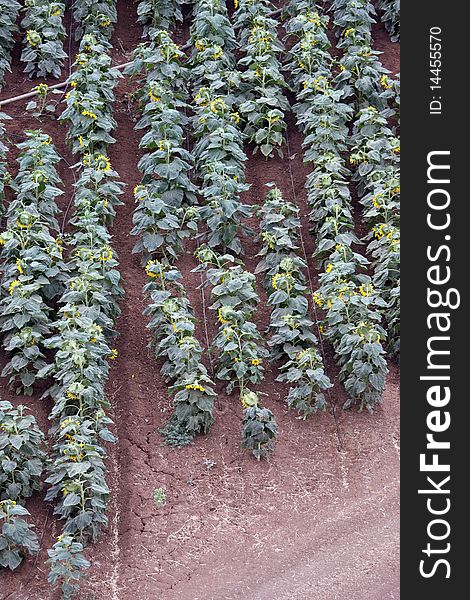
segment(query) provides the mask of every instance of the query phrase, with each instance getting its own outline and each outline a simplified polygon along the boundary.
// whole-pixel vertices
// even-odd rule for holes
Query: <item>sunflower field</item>
[[[122,366],[147,355],[146,370],[159,394],[146,393],[156,419],[154,430],[160,445],[175,456],[218,436],[218,422],[233,412],[236,445],[254,464],[269,465],[283,441],[287,423],[308,425],[330,413],[336,422],[344,409],[370,419],[381,413],[390,369],[395,369],[400,357],[400,74],[385,67],[374,37],[378,27],[388,43],[400,41],[399,2],[360,0],[138,0],[131,7],[137,39],[122,53],[118,41],[129,23],[120,24],[123,3],[110,0],[65,2],[0,0],[0,484],[0,570],[21,572],[25,564],[43,567],[51,590],[66,599],[80,598],[80,587],[94,563],[90,548],[110,526],[110,462],[121,442],[117,381],[131,389],[136,376]],[[126,351],[124,321],[142,332],[134,349]],[[45,509],[55,532],[45,534],[34,514]],[[124,400],[132,407],[131,391]]]

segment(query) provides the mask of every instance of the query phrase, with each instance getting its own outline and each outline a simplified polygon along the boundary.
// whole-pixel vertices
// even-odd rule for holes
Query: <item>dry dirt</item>
[[[78,597],[82,600],[346,600],[388,600],[399,598],[399,374],[397,365],[391,364],[383,406],[372,415],[341,411],[345,391],[336,383],[328,412],[305,422],[287,412],[282,401],[286,390],[275,382],[276,369],[269,371],[263,388],[266,405],[274,411],[280,429],[275,455],[267,462],[256,463],[240,446],[241,414],[237,401],[219,392],[216,409],[217,420],[209,435],[198,438],[193,446],[175,451],[163,445],[159,432],[172,408],[157,365],[147,347],[149,337],[141,313],[144,306],[141,292],[145,278],[137,257],[130,254],[134,243],[129,234],[133,207],[132,190],[140,178],[136,166],[140,152],[128,95],[133,87],[124,79],[119,85],[115,110],[119,124],[116,144],[110,148],[111,162],[127,185],[124,205],[119,208],[113,231],[114,245],[119,252],[126,293],[117,327],[119,356],[113,365],[108,390],[119,443],[109,449],[108,467],[112,498],[109,509],[110,527],[86,553],[93,565]],[[276,181],[287,198],[298,201],[303,213],[303,234],[309,256],[315,244],[308,232],[304,188],[305,170],[301,158],[301,138],[292,122],[289,128],[290,161],[250,158],[246,175],[252,187],[244,199],[249,203],[261,204],[267,182]],[[0,574],[0,600],[58,600],[47,584],[46,551],[61,528],[39,496],[28,504],[40,535],[42,550],[37,560],[26,560],[17,572]],[[51,135],[64,161],[59,169],[68,191],[74,182],[68,165],[74,162],[64,141],[65,128],[50,120],[40,124],[24,113],[24,103],[15,103],[6,110],[15,120],[7,126],[13,141],[20,140],[24,129],[41,127]],[[113,39],[115,62],[124,62],[139,41],[142,29],[136,24],[134,2],[118,1],[119,20]],[[204,315],[199,276],[190,272],[195,264],[190,248],[179,264],[199,320],[198,339],[205,340]],[[391,43],[381,24],[374,27],[375,47],[383,51],[383,64],[395,73],[399,68],[399,45]],[[1,382],[1,397],[17,402],[26,401],[45,430],[50,405],[36,395],[29,399],[14,397]],[[13,75],[8,78],[1,99],[30,90],[31,83],[23,79],[16,50]],[[252,238],[245,238],[247,268],[254,269],[258,247]],[[270,315],[263,299],[257,318],[258,326],[265,329]],[[166,492],[166,503],[158,508],[153,499],[154,489],[162,487]],[[331,351],[327,349],[329,375],[336,373]],[[65,193],[61,206],[66,208],[71,196]],[[311,276],[315,282],[316,270],[312,263]],[[208,337],[215,332],[209,321]],[[0,353],[0,368],[6,360]]]

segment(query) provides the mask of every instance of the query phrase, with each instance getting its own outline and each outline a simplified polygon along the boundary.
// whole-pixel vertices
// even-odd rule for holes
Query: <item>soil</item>
[[[115,113],[118,120],[117,143],[110,148],[111,162],[127,185],[123,206],[118,208],[112,240],[119,253],[126,294],[117,328],[118,359],[113,363],[108,389],[118,443],[110,447],[107,463],[112,494],[109,509],[109,527],[85,553],[93,565],[81,587],[79,600],[242,600],[388,600],[399,598],[399,368],[391,362],[383,405],[371,415],[340,409],[345,399],[344,388],[336,381],[328,411],[305,422],[287,411],[283,402],[286,388],[275,382],[276,368],[269,370],[261,389],[265,405],[274,411],[280,432],[275,453],[267,462],[257,462],[240,446],[241,412],[238,402],[218,388],[215,425],[207,436],[197,438],[192,446],[176,450],[164,446],[159,431],[171,412],[171,403],[159,367],[147,346],[150,336],[141,314],[145,304],[141,292],[145,279],[138,256],[131,254],[135,240],[130,237],[134,187],[138,182],[139,135],[133,131],[134,118],[129,96],[134,86],[123,78],[118,85]],[[305,250],[310,257],[315,243],[309,232],[304,187],[307,171],[302,162],[301,137],[292,121],[289,126],[289,146],[286,159],[266,160],[248,151],[247,180],[253,185],[244,198],[247,203],[260,205],[271,181],[301,207]],[[59,600],[47,583],[46,551],[61,528],[40,494],[27,503],[42,543],[38,559],[27,559],[15,573],[0,573],[0,600]],[[50,134],[64,161],[59,168],[67,193],[61,198],[61,209],[68,206],[74,177],[68,165],[75,164],[65,143],[65,128],[53,120],[36,121],[24,113],[25,103],[19,101],[4,108],[15,120],[6,124],[13,142],[21,139],[24,129],[41,127]],[[190,272],[196,265],[190,245],[178,265],[198,319],[198,338],[204,342],[215,333],[214,319],[200,288],[200,275]],[[133,2],[118,0],[118,23],[112,40],[115,63],[125,62],[141,39]],[[383,52],[382,63],[394,73],[399,70],[399,45],[391,43],[382,25],[374,26],[375,47]],[[27,403],[45,431],[51,403],[35,394],[32,398],[17,397],[0,382],[2,399]],[[32,83],[23,79],[18,50],[14,52],[13,75],[8,77],[0,99],[29,91]],[[244,238],[246,268],[255,269],[259,247],[253,235]],[[255,320],[262,331],[268,325],[269,311],[260,285],[261,304]],[[337,374],[331,349],[326,348],[327,370],[331,378]],[[157,488],[165,489],[165,503],[158,507],[152,495]],[[311,260],[310,273],[314,285],[318,274]],[[7,360],[0,351],[0,368]],[[10,161],[13,172],[15,155],[12,151]]]

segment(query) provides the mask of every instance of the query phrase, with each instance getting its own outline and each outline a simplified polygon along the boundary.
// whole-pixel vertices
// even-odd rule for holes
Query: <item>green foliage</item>
[[[239,236],[239,230],[248,234],[249,231],[242,221],[253,213],[251,207],[241,202],[240,194],[250,188],[245,182],[245,169],[244,164],[247,158],[243,150],[243,136],[238,128],[239,114],[230,106],[231,97],[213,93],[211,89],[203,87],[199,89],[195,99],[194,133],[197,140],[193,151],[196,162],[197,172],[201,181],[201,194],[205,202],[200,212],[201,217],[207,225],[207,242],[211,248],[229,249],[237,254],[243,254],[243,249]]]
[[[92,34],[99,38],[101,42],[105,42],[110,38],[117,20],[116,0],[74,0],[72,9],[73,11],[73,19],[78,25],[75,31],[75,39],[80,40],[88,34]]]
[[[152,28],[157,28],[168,29],[177,22],[180,23],[184,20],[181,8],[185,1],[183,0],[138,0],[137,11],[138,21],[144,25],[144,35],[147,35]]]
[[[33,492],[41,489],[41,476],[46,458],[44,447],[44,435],[39,428],[34,417],[26,414],[26,407],[22,405],[14,408],[10,402],[0,401],[0,545],[0,565],[14,571],[19,565],[25,554],[36,554],[40,547],[32,526],[25,518],[30,515],[23,505]]]
[[[309,294],[304,273],[308,265],[298,256],[300,221],[298,207],[284,199],[279,189],[274,187],[267,195],[265,202],[259,212],[261,218],[260,227],[263,246],[259,254],[262,258],[257,267],[257,272],[265,273],[264,285],[268,295],[268,303],[272,308],[269,329],[272,335],[269,341],[272,359],[282,361],[281,368],[282,373],[276,380],[289,382],[290,387],[286,400],[289,407],[295,409],[305,418],[319,410],[323,410],[327,407],[323,392],[333,385],[325,373],[322,359],[317,348],[318,341],[314,333],[314,323],[310,317],[308,299]]]
[[[237,46],[234,30],[230,20],[228,16],[226,2],[225,0],[195,0],[193,12],[193,20],[190,31],[192,44],[194,44],[198,52],[203,51],[203,46],[216,45],[227,52],[233,51]]]
[[[70,600],[78,592],[79,588],[78,581],[83,575],[83,571],[90,567],[90,563],[83,557],[83,545],[75,541],[73,537],[69,535],[60,535],[57,540],[52,549],[48,550],[49,558],[47,562],[51,567],[48,577],[48,581],[53,585],[57,585],[60,581],[63,600]]]
[[[173,414],[161,431],[168,445],[181,446],[191,443],[198,433],[207,433],[213,422],[214,385],[201,361],[203,350],[195,336],[195,318],[181,281],[181,274],[172,265],[182,251],[184,240],[196,234],[198,226],[197,187],[191,182],[190,174],[195,162],[192,154],[185,149],[186,137],[185,128],[189,121],[184,113],[187,109],[187,71],[183,64],[184,55],[165,30],[150,30],[150,42],[140,45],[135,52],[133,65],[129,70],[132,76],[141,76],[140,87],[135,95],[139,99],[142,115],[135,129],[146,129],[139,146],[147,151],[137,165],[143,175],[142,184],[137,186],[134,191],[136,206],[134,213],[132,234],[139,237],[133,251],[140,254],[149,280],[143,291],[149,301],[144,313],[151,318],[148,326],[153,332],[152,346],[157,359],[165,359],[160,371],[171,385],[169,390],[173,398]]]
[[[389,325],[389,352],[396,357],[399,353],[400,268],[400,207],[399,140],[388,126],[386,113],[379,113],[372,107],[360,110],[355,121],[352,141],[353,145],[350,161],[356,168],[353,178],[357,183],[357,189],[363,205],[363,218],[369,228],[367,239],[369,243],[368,248],[373,260],[373,282],[387,304],[383,311],[384,321]]]
[[[229,395],[238,387],[240,400],[245,409],[251,409],[244,412],[243,445],[252,451],[253,455],[258,459],[267,454],[273,447],[276,430],[274,417],[270,410],[261,408],[258,403],[258,396],[247,387],[251,384],[260,383],[264,377],[263,361],[267,358],[269,352],[265,349],[263,339],[254,323],[249,321],[259,302],[254,275],[244,270],[241,264],[235,264],[235,258],[230,255],[219,255],[207,246],[201,246],[196,253],[201,265],[195,270],[206,272],[206,285],[211,285],[211,309],[217,312],[219,330],[211,346],[217,357],[216,373],[217,378],[228,382],[226,390]]]
[[[17,30],[17,19],[21,6],[16,0],[0,0],[0,90],[4,81],[4,76],[6,72],[11,72],[11,51],[15,42],[14,35]]]
[[[151,318],[147,327],[152,330],[154,335],[152,345],[157,359],[165,358],[161,371],[165,379],[172,382],[170,391],[173,395],[174,413],[162,432],[165,436],[167,444],[177,446],[189,444],[198,433],[207,433],[213,422],[213,401],[215,396],[214,385],[202,361],[203,350],[195,335],[195,318],[181,282],[182,277],[179,271],[158,261],[150,261],[145,269],[150,280],[143,290],[151,300],[143,313]]]
[[[158,507],[163,506],[166,502],[166,492],[165,488],[161,487],[160,488],[156,488],[153,493],[153,497],[154,501],[157,506]]]
[[[381,19],[390,35],[391,41],[397,43],[400,39],[400,0],[378,0],[377,5],[378,9],[382,12]]]
[[[186,70],[181,61],[183,54],[173,42],[166,31],[151,31],[151,42],[140,46],[136,51],[133,67],[128,71],[134,76],[143,71],[144,77],[137,95],[143,113],[135,129],[146,129],[139,146],[147,151],[137,164],[143,175],[142,184],[135,187],[134,193],[136,204],[133,219],[134,227],[130,233],[139,237],[133,252],[142,253],[143,265],[155,255],[169,263],[175,260],[181,252],[185,238],[196,236],[198,228],[199,212],[197,206],[197,188],[190,180],[190,173],[194,166],[194,157],[184,147],[186,142],[185,129],[189,121],[184,112],[187,108],[185,90],[187,75]]]
[[[39,550],[39,543],[30,523],[21,517],[28,517],[29,513],[24,507],[18,504],[12,499],[0,501],[0,522],[1,526],[0,541],[0,566],[13,570],[17,568],[21,563],[25,554],[35,555]]]
[[[109,495],[106,479],[105,457],[107,452],[104,442],[115,442],[111,429],[112,422],[106,414],[108,402],[105,392],[110,367],[109,362],[117,357],[117,350],[110,347],[110,339],[115,335],[114,322],[120,313],[119,302],[123,295],[118,259],[108,227],[113,222],[124,186],[113,169],[107,153],[108,145],[116,140],[110,135],[115,126],[113,114],[114,90],[119,73],[111,67],[108,38],[116,19],[115,2],[76,1],[74,5],[74,15],[80,23],[76,36],[82,39],[74,70],[68,82],[70,90],[66,95],[67,107],[61,117],[68,125],[67,137],[74,153],[79,153],[73,202],[72,233],[66,236],[70,246],[68,267],[70,274],[58,304],[59,319],[53,324],[55,334],[47,341],[47,347],[55,352],[53,365],[43,368],[42,376],[54,375],[54,384],[46,393],[52,396],[54,404],[50,415],[54,440],[52,460],[48,470],[46,500],[55,501],[54,513],[63,521],[63,533],[49,553],[49,581],[54,585],[61,584],[64,598],[71,598],[78,591],[79,579],[89,564],[82,555],[83,546],[90,540],[95,540],[107,522],[106,511]]]
[[[46,458],[44,447],[44,436],[37,424],[34,416],[26,414],[26,406],[20,405],[15,408],[8,402],[0,400],[0,463],[2,467],[0,474],[0,500],[12,500],[22,503],[36,491],[41,489],[41,476]]]
[[[257,460],[268,456],[274,449],[275,438],[277,433],[277,425],[273,414],[271,410],[259,406],[259,400],[257,395],[253,391],[246,390],[242,395],[241,400],[244,407],[243,414],[242,444],[244,448],[250,450]]]
[[[357,403],[360,407],[370,410],[381,401],[387,370],[382,343],[386,336],[380,324],[382,315],[389,309],[396,319],[396,308],[381,298],[376,286],[378,282],[363,274],[370,262],[351,248],[361,241],[356,238],[348,180],[350,176],[342,155],[347,148],[348,128],[352,113],[346,102],[353,103],[356,108],[366,107],[367,115],[378,115],[378,109],[384,109],[383,118],[393,113],[386,106],[393,93],[385,70],[370,47],[374,7],[366,0],[335,0],[332,7],[340,39],[338,46],[344,50],[338,75],[333,81],[331,60],[322,52],[327,49],[324,36],[326,20],[311,11],[307,2],[292,7],[294,14],[287,28],[300,41],[293,48],[292,66],[297,61],[298,69],[293,73],[298,102],[295,108],[299,123],[305,130],[305,160],[314,162],[314,167],[307,179],[308,203],[311,209],[310,215],[317,244],[316,256],[320,259],[324,270],[320,277],[320,287],[312,299],[323,313],[320,330],[333,347],[341,368],[340,379],[344,381],[349,398],[344,407]],[[364,117],[364,136],[372,137],[370,147],[359,147],[350,155],[350,164],[362,163],[358,170],[369,181],[375,179],[376,163],[383,151],[393,155],[394,141],[379,136],[374,138],[375,126]],[[304,367],[315,371],[315,357],[301,354],[296,358],[303,366],[299,369],[292,363],[290,376],[302,380]],[[383,281],[393,272],[392,262],[386,262],[388,267],[380,272]],[[303,30],[299,23],[312,23]],[[301,53],[302,48],[308,51],[307,57]],[[312,74],[311,64],[318,69]],[[372,251],[379,253],[377,248],[371,247]]]
[[[273,156],[275,149],[279,155],[283,157],[284,130],[286,129],[285,114],[289,109],[289,104],[282,92],[287,85],[282,74],[280,56],[284,49],[277,36],[278,21],[266,15],[272,7],[271,3],[263,1],[240,0],[239,6],[236,12],[236,23],[241,28],[240,45],[244,50],[245,56],[239,60],[238,64],[243,70],[240,79],[240,112],[246,118],[245,134],[250,142],[255,143],[255,151],[259,148],[266,158]]]
[[[372,25],[375,21],[375,8],[369,0],[335,0],[331,6],[334,13],[334,20],[340,39],[337,46],[345,52],[339,62],[340,70],[335,79],[336,88],[342,90],[344,98],[351,98],[357,108],[372,105],[379,110],[385,109],[392,94],[383,86],[384,78],[386,79],[389,72],[382,65],[379,59],[380,53],[372,49]]]
[[[360,409],[366,408],[371,411],[376,404],[381,402],[388,370],[381,341],[386,338],[386,331],[380,326],[381,316],[380,310],[387,307],[387,303],[382,299],[367,275],[357,274],[361,263],[365,263],[365,259],[346,246],[341,246],[330,255],[330,261],[320,279],[320,287],[314,301],[321,307],[327,308],[323,321],[325,338],[332,343],[341,366],[340,379],[344,381],[350,399],[345,403],[346,408],[358,402]]]
[[[55,167],[59,159],[48,135],[37,131],[27,133],[27,140],[17,146],[23,151],[19,159],[20,170],[11,185],[16,197],[9,203],[6,215],[7,227],[1,237],[2,241],[0,256],[3,271],[1,281],[3,297],[0,301],[0,331],[4,334],[3,345],[11,358],[2,371],[2,376],[9,377],[10,385],[16,385],[17,393],[32,394],[35,382],[46,365],[45,346],[47,338],[51,335],[51,316],[54,302],[62,294],[67,276],[67,268],[62,257],[62,239],[52,235],[50,229],[58,230],[56,198],[63,193],[57,186],[60,182]]]
[[[4,211],[5,189],[11,179],[8,170],[7,158],[8,146],[8,140],[5,129],[4,121],[10,120],[12,118],[4,113],[0,112],[0,217],[3,217]],[[5,243],[0,240],[0,247]]]
[[[105,153],[108,144],[116,142],[111,133],[117,125],[113,115],[114,89],[121,74],[118,70],[111,67],[112,60],[107,51],[110,45],[93,33],[84,35],[74,65],[75,69],[68,81],[70,88],[65,97],[67,106],[59,118],[68,124],[67,139],[71,144],[73,152]]]
[[[46,77],[50,75],[56,78],[60,77],[64,59],[68,58],[63,48],[63,42],[66,36],[65,28],[63,22],[65,7],[64,3],[59,1],[50,2],[49,0],[25,0],[25,16],[20,24],[26,32],[24,39],[24,48],[20,59],[26,63],[25,72],[31,77]]]

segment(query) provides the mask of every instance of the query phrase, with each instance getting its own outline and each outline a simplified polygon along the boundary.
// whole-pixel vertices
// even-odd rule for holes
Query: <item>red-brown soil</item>
[[[171,412],[171,403],[158,367],[147,345],[150,338],[141,314],[145,304],[141,292],[145,279],[138,257],[131,254],[134,241],[129,234],[133,208],[132,190],[140,178],[137,168],[139,136],[133,131],[133,111],[128,97],[133,85],[123,78],[119,85],[115,110],[119,126],[116,133],[117,143],[110,149],[112,164],[127,185],[123,206],[119,208],[113,231],[114,245],[119,252],[126,293],[117,327],[119,355],[113,366],[108,389],[119,442],[109,449],[108,466],[112,497],[109,509],[109,529],[85,552],[93,565],[79,595],[80,600],[346,600],[388,600],[399,598],[398,548],[399,540],[399,372],[392,363],[383,405],[373,415],[341,410],[345,392],[337,382],[328,411],[305,422],[287,412],[282,401],[287,389],[275,382],[276,368],[271,368],[261,389],[266,393],[264,403],[274,411],[280,429],[276,453],[266,462],[257,462],[240,447],[241,411],[237,401],[220,391],[216,405],[216,422],[208,436],[197,438],[193,446],[176,450],[164,446],[158,430]],[[301,138],[292,121],[289,128],[289,160],[250,157],[246,175],[253,188],[244,197],[247,203],[261,204],[269,181],[277,182],[287,198],[297,201],[303,213],[303,236],[309,257],[315,245],[308,231],[304,187],[306,171],[302,163]],[[26,560],[15,573],[0,573],[0,600],[57,600],[60,596],[47,585],[46,551],[61,528],[40,496],[27,503],[42,541],[39,558]],[[115,62],[125,62],[140,39],[133,2],[118,1],[119,20],[113,39]],[[51,134],[59,152],[69,164],[74,164],[64,140],[65,128],[54,121],[39,123],[24,113],[24,103],[18,102],[5,108],[15,121],[7,126],[14,142],[24,129],[41,127]],[[205,343],[204,309],[198,274],[190,273],[196,264],[190,246],[179,264],[198,319],[198,337]],[[391,43],[381,24],[373,32],[387,69],[398,71],[399,45]],[[50,404],[36,395],[31,398],[16,397],[0,382],[1,397],[28,404],[46,431]],[[1,99],[30,90],[31,83],[23,80],[16,52],[13,75],[7,81]],[[244,238],[246,266],[254,270],[258,248],[253,238]],[[60,170],[67,191],[62,200],[62,209],[68,205],[73,178],[67,164],[62,163]],[[270,315],[260,286],[262,302],[256,318],[260,329],[266,328]],[[158,508],[152,498],[155,488],[165,488],[166,503]],[[334,378],[336,370],[330,349],[326,348],[328,373]],[[208,337],[214,334],[213,317],[206,308]],[[311,277],[315,283],[316,269],[311,263]],[[0,352],[0,368],[7,360]]]

